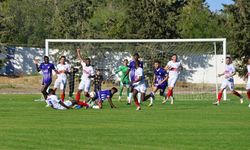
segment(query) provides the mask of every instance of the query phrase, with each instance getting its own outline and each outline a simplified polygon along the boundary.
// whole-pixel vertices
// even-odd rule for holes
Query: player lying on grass
[[[182,64],[181,66],[181,62],[178,61],[178,58],[176,54],[173,54],[171,58],[171,61],[168,62],[165,68],[169,73],[169,77],[167,82],[168,84],[168,91],[166,95],[166,99],[162,102],[163,104],[166,103],[169,98],[171,99],[171,105],[172,103],[173,105],[174,101],[173,91],[179,75],[181,70],[183,69]]]
[[[113,104],[112,99],[113,95],[118,92],[117,88],[113,87],[109,90],[101,90],[97,92],[90,92],[90,100],[88,101],[88,105],[93,108],[96,109],[101,109],[102,107],[102,103],[106,100],[108,100],[109,103],[111,108],[115,108],[117,107]],[[81,106],[76,107],[76,109],[79,109],[83,106],[79,105]]]
[[[74,100],[68,101],[62,102],[64,101],[59,100],[55,94],[55,91],[53,89],[49,89],[49,91],[47,92],[49,92],[46,102],[48,105],[54,109],[63,110],[72,108],[75,105],[79,105],[83,107],[83,106],[88,107],[89,107],[89,105],[83,102],[81,102]]]
[[[57,79],[55,80],[54,87],[54,89],[55,93],[57,89],[60,88],[61,92],[61,100],[64,101],[65,97],[65,93],[67,81],[67,75],[70,70],[70,66],[67,64],[66,63],[66,58],[65,56],[61,56],[60,59],[60,61],[56,68],[57,68],[58,73],[57,75]]]
[[[123,65],[119,66],[119,68],[115,70],[116,75],[118,72],[118,75],[121,71],[121,74],[120,79],[121,77],[120,83],[119,96],[118,100],[121,100],[122,95],[124,87],[128,88],[127,89],[127,99],[128,103],[130,103],[129,96],[129,78],[127,75],[125,78],[125,75],[129,68],[128,65],[128,61],[126,58],[123,62]]]
[[[246,79],[247,77],[247,83],[246,87],[248,99],[249,99],[249,103],[248,107],[250,107],[250,57],[248,60],[247,71],[247,73],[245,77]]]
[[[161,96],[165,96],[164,93],[167,86],[168,73],[164,70],[165,69],[161,67],[160,62],[161,61],[155,61],[154,64],[154,74],[152,86],[152,90],[150,94],[145,97],[145,101],[146,100],[149,98],[150,98],[150,102],[149,106],[150,108],[153,104],[153,102],[155,98],[155,94],[158,90],[159,88],[160,90],[160,94]]]
[[[37,58],[34,62],[36,66],[36,69],[39,73],[41,70],[43,74],[42,85],[41,92],[43,95],[45,100],[46,100],[48,95],[47,90],[50,85],[52,81],[52,70],[54,70],[57,74],[58,72],[55,68],[54,64],[53,64],[49,62],[49,58],[48,56],[44,56],[44,62],[39,65],[38,66],[38,62]]]
[[[241,95],[236,91],[234,89],[234,79],[233,77],[236,73],[235,67],[233,66],[231,57],[226,57],[226,65],[224,73],[218,74],[218,77],[220,77],[224,75],[225,78],[222,83],[221,86],[220,90],[218,94],[217,100],[214,104],[213,102],[214,105],[219,105],[223,94],[224,88],[225,90],[228,86],[229,88],[232,93],[233,94],[239,97],[240,99],[240,103],[243,103],[243,99],[242,95]]]

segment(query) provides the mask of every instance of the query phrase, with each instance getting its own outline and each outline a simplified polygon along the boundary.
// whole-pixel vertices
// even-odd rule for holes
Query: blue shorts
[[[50,85],[52,83],[52,79],[48,80],[44,80],[43,78],[42,83],[42,85]]]
[[[156,83],[155,87],[157,87],[159,89],[165,90],[167,86],[167,84],[165,83],[158,85]]]

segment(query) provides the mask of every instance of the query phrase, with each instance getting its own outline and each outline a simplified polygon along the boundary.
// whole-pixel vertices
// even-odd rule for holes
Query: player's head
[[[55,92],[51,87],[48,91],[48,95],[55,95]]]
[[[65,64],[66,60],[66,57],[65,56],[61,56],[60,59],[60,64]]]
[[[49,57],[48,56],[44,56],[44,61],[45,63],[49,63]]]
[[[113,96],[116,92],[117,94],[117,90],[118,91],[116,87],[112,87],[111,89],[111,93]]]
[[[135,62],[135,67],[138,68],[140,67],[140,62],[141,61],[137,60]]]
[[[228,65],[232,63],[232,61],[231,57],[227,56],[226,59],[226,64]]]
[[[133,56],[134,60],[139,60],[139,54],[137,53],[136,52]]]
[[[87,66],[89,66],[91,62],[90,58],[86,58],[85,60],[87,61],[85,62]]]
[[[171,57],[171,60],[175,62],[177,62],[178,57],[177,54],[173,54]]]
[[[123,65],[126,66],[128,65],[128,59],[124,59],[123,61]]]
[[[99,75],[100,75],[101,71],[100,73],[100,69],[96,69],[96,74]]]
[[[154,68],[157,69],[160,67],[160,61],[156,60],[154,63]]]

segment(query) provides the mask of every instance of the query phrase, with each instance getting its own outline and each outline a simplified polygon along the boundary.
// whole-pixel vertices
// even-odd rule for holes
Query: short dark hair
[[[48,94],[53,94],[54,96],[55,92],[51,87],[48,91]]]
[[[48,56],[44,56],[44,60],[45,58],[49,59],[49,57]]]
[[[229,56],[227,56],[226,59],[230,59],[231,61],[231,57]]]
[[[65,59],[67,58],[65,56],[61,56],[60,59],[64,58]]]
[[[124,59],[123,61],[127,61],[128,63],[128,59]]]
[[[116,93],[118,91],[116,87],[112,87],[111,90],[115,91],[113,92]]]
[[[135,52],[133,56],[138,56],[139,58],[139,53],[136,52],[136,54]]]
[[[156,63],[160,64],[162,63],[158,60],[155,60],[154,63]]]
[[[84,59],[90,61],[92,60],[89,58]]]

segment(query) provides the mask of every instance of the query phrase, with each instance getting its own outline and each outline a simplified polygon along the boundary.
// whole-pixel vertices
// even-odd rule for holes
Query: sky
[[[210,7],[210,10],[214,11],[218,10],[218,11],[223,8],[222,4],[231,4],[234,2],[231,0],[206,0],[206,1]]]

